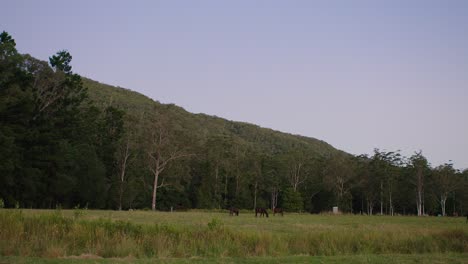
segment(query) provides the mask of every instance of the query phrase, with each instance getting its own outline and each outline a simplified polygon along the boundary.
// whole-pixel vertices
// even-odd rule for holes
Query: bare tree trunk
[[[369,206],[369,214],[372,215],[373,215],[374,202],[372,201],[370,201]]]
[[[278,189],[276,188],[274,188],[272,192],[272,196],[271,207],[272,210],[277,207],[278,193]]]
[[[298,164],[294,164],[290,171],[290,183],[295,193],[297,190],[299,185],[305,181],[305,179],[303,179],[301,175],[301,171],[303,164],[301,163],[296,163]]]
[[[127,162],[130,155],[129,148],[129,139],[127,139],[126,147],[122,157],[122,162],[120,170],[119,193],[119,211],[122,210],[122,203],[124,190],[124,186],[126,173]]]
[[[394,183],[393,179],[394,175],[393,173],[390,173],[390,175],[388,175],[387,184],[387,188],[389,203],[389,214],[392,216],[394,216],[394,212],[393,197],[393,191]]]
[[[156,202],[157,194],[158,184],[159,176],[159,172],[158,168],[155,169],[154,178],[153,188],[152,201],[152,210],[155,211],[156,209]]]
[[[417,194],[416,204],[417,206],[417,215],[420,216],[422,215],[422,208],[421,210],[422,199],[419,192]]]
[[[441,194],[440,204],[441,202],[442,215],[445,216],[446,216],[446,206],[447,194],[443,194],[442,196]]]
[[[178,150],[178,148],[173,146],[169,137],[169,134],[167,130],[167,124],[164,119],[160,117],[160,119],[154,121],[153,126],[151,130],[151,139],[147,142],[149,148],[147,153],[149,158],[148,166],[149,170],[153,173],[154,177],[152,189],[152,210],[155,211],[156,209],[157,193],[157,189],[167,185],[164,184],[164,177],[161,182],[163,183],[159,184],[159,178],[162,172],[164,171],[168,164],[177,159],[184,157],[191,156],[191,154],[185,154]]]
[[[149,155],[152,159],[154,164],[154,167],[149,167],[152,172],[154,176],[153,187],[152,185],[153,190],[152,199],[152,210],[155,211],[156,209],[157,193],[157,189],[168,185],[169,184],[164,184],[164,178],[161,183],[160,185],[159,182],[159,178],[160,174],[164,171],[168,163],[176,159],[191,155],[181,154],[177,152],[174,152],[169,155],[169,158],[163,160],[161,153],[156,153],[156,155],[154,155],[150,153]]]
[[[417,175],[417,206],[418,216],[422,216],[424,213],[424,204],[423,206],[424,201],[423,192],[423,176],[422,169],[418,168]]]
[[[122,209],[123,192],[123,185],[121,184],[119,188],[119,203],[118,210],[121,211]]]

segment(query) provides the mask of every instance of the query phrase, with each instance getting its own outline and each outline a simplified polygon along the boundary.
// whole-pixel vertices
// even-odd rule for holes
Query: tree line
[[[129,208],[160,210],[199,208],[225,209],[231,207],[250,209],[257,207],[280,207],[288,211],[318,212],[329,211],[332,206],[338,206],[342,212],[373,214],[439,214],[444,215],[463,214],[467,212],[468,197],[465,193],[468,181],[468,171],[457,171],[450,162],[433,168],[421,152],[405,158],[397,151],[383,151],[376,149],[372,155],[353,156],[298,136],[286,136],[278,132],[262,130],[240,123],[211,118],[202,125],[203,117],[173,112],[171,106],[153,103],[143,110],[139,104],[125,108],[113,101],[113,97],[98,95],[101,84],[93,84],[73,72],[71,65],[72,56],[66,51],[59,51],[45,62],[17,52],[15,40],[4,31],[0,36],[0,197],[3,206],[29,208],[81,207],[120,210]],[[98,90],[88,90],[95,85]],[[128,101],[136,99],[130,95]]]

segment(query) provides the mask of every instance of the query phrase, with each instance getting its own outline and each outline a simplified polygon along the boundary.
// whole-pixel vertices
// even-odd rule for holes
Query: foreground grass
[[[67,258],[53,259],[17,257],[0,257],[0,263],[22,263],[27,264],[31,263],[46,264],[73,264],[92,263],[101,264],[120,263],[124,264],[129,263],[143,264],[150,263],[166,263],[170,264],[189,263],[250,263],[254,264],[261,263],[312,263],[323,264],[346,263],[352,264],[356,263],[380,263],[409,264],[417,263],[434,264],[447,263],[460,264],[467,263],[468,254],[446,254],[442,255],[432,254],[426,254],[422,255],[361,255],[339,256],[301,256],[279,257],[262,257],[240,258],[208,258],[168,259],[103,259],[89,258],[85,259],[81,258]]]
[[[368,257],[372,263],[418,263],[414,257],[400,254],[423,254],[421,258],[427,257],[428,261],[419,263],[445,263],[453,255],[453,262],[466,259],[468,250],[468,226],[462,218],[437,218],[358,216],[303,215],[295,214],[282,217],[256,218],[251,214],[242,214],[238,217],[230,217],[225,213],[195,212],[172,213],[96,211],[80,210],[47,211],[43,210],[1,210],[0,215],[0,256],[23,256],[28,258],[12,258],[15,262],[42,261],[61,261],[65,263],[80,263],[81,259],[34,259],[34,257],[47,258],[58,258],[87,255],[108,258],[116,258],[120,261],[142,263],[148,258],[170,263],[187,260],[209,262],[237,262],[260,263],[265,260],[295,263],[300,262],[309,263],[323,258],[330,263],[344,258],[354,260],[358,263],[364,263]],[[93,259],[92,262],[107,263],[105,259]],[[401,257],[402,262],[388,262]],[[437,255],[446,260],[437,262]]]

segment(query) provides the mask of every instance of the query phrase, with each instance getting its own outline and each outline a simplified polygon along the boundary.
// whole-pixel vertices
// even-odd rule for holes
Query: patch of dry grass
[[[97,256],[107,258],[161,258],[218,257],[289,256],[296,255],[329,256],[368,254],[381,254],[464,253],[468,252],[468,226],[460,219],[439,218],[343,216],[320,216],[293,214],[282,217],[258,218],[245,214],[238,217],[230,217],[226,214],[203,212],[168,213],[136,212],[86,211],[78,217],[70,211],[57,211],[1,210],[0,215],[0,255],[57,258],[72,256]]]

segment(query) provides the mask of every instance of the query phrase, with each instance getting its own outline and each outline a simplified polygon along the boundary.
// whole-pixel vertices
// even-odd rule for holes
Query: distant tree
[[[257,208],[257,196],[259,187],[259,183],[262,181],[263,175],[263,157],[257,153],[253,153],[255,154],[251,154],[253,163],[252,165],[254,170],[253,175],[253,196],[254,194],[253,201],[253,209]]]
[[[248,182],[251,192],[253,203],[249,203],[248,208],[252,208],[252,205],[254,210],[257,206],[257,200],[260,186],[263,182],[264,170],[264,164],[265,156],[260,153],[253,148],[250,148],[246,154],[248,156],[246,168],[247,172],[250,177],[250,182]]]
[[[127,135],[121,141],[117,151],[118,173],[118,186],[119,184],[118,191],[118,210],[122,210],[123,200],[125,189],[128,183],[128,178],[127,173],[130,157],[132,153],[131,138]]]
[[[206,157],[209,162],[210,166],[211,175],[214,179],[211,180],[213,195],[214,202],[217,208],[226,207],[229,194],[228,193],[229,178],[231,174],[235,174],[236,165],[233,161],[235,156],[233,149],[234,145],[234,139],[231,137],[224,134],[217,134],[208,139],[205,145],[206,153]]]
[[[5,66],[7,65],[3,64],[8,61],[5,59],[9,59],[14,56],[18,56],[19,55],[16,49],[16,43],[14,39],[13,39],[11,35],[5,31],[3,31],[0,35],[0,57],[2,64],[0,65]],[[2,68],[2,70],[7,70],[4,68]],[[7,76],[3,76],[1,77],[5,77]]]
[[[308,176],[307,165],[306,155],[301,151],[297,151],[299,152],[290,153],[286,156],[289,169],[288,180],[292,189],[296,192],[300,186],[306,182]]]
[[[454,201],[453,212],[460,211],[461,215],[465,215],[468,214],[468,192],[466,191],[468,188],[468,169],[466,169],[461,172],[457,173],[460,180],[459,188],[455,190],[454,194]],[[457,199],[455,199],[456,196]]]
[[[73,147],[72,151],[73,155],[72,159],[75,167],[74,173],[76,181],[74,191],[74,205],[88,206],[91,208],[105,208],[106,205],[105,200],[107,193],[105,178],[105,174],[106,170],[104,165],[97,154],[93,146],[85,144]],[[51,186],[59,189],[63,188],[58,185],[61,181],[56,182],[58,183],[53,182]],[[70,193],[66,193],[66,195],[70,195]],[[56,202],[60,202],[59,198]]]
[[[121,162],[119,154],[121,145],[122,138],[125,133],[124,124],[124,119],[125,113],[121,110],[112,106],[107,106],[101,114],[99,120],[96,120],[99,129],[96,134],[98,143],[97,144],[97,151],[100,159],[103,163],[105,167],[105,172],[107,195],[107,207],[112,208],[116,208],[116,194],[118,187],[115,176],[121,173]]]
[[[83,87],[80,75],[72,73],[72,68],[70,64],[72,57],[67,51],[61,51],[50,58],[50,64],[52,68],[47,65],[47,63],[35,59],[30,56],[25,56],[26,60],[26,66],[29,72],[33,73],[34,79],[32,87],[34,94],[34,98],[36,102],[36,112],[34,119],[41,118],[52,118],[54,115],[67,116],[71,115],[71,112],[77,112],[79,107],[83,102],[87,95],[87,90]]]
[[[278,206],[278,202],[281,189],[285,185],[285,177],[282,175],[287,174],[287,167],[284,162],[284,157],[267,157],[264,161],[263,174],[264,175],[263,182],[263,187],[269,195],[270,204],[270,208],[273,209]]]
[[[240,191],[241,191],[242,177],[243,175],[242,168],[245,162],[246,156],[246,150],[243,145],[239,142],[240,143],[234,143],[234,148],[233,152],[234,164],[235,185],[235,200],[239,199]]]
[[[295,212],[299,212],[303,210],[303,199],[300,193],[301,192],[294,191],[294,189],[290,187],[284,190],[282,197],[282,204],[285,210]]]
[[[17,193],[19,179],[18,174],[23,166],[22,152],[24,151],[22,141],[24,140],[33,106],[32,96],[28,88],[30,88],[30,75],[23,69],[24,61],[23,57],[17,52],[15,40],[4,30],[0,35],[0,198],[4,199],[5,207],[12,207],[16,203],[18,198]]]
[[[316,158],[309,158],[308,162],[307,171],[308,176],[306,179],[306,181],[301,189],[301,193],[305,203],[304,204],[305,209],[310,212],[316,210],[317,206],[313,202],[316,196],[323,192],[325,188],[324,186],[323,171],[324,171],[325,159],[321,157]]]
[[[378,184],[378,180],[372,172],[371,165],[371,159],[366,155],[361,155],[356,157],[356,173],[359,179],[358,183],[362,193],[366,201],[366,212],[369,216],[373,214],[374,205],[377,200],[378,195],[377,188]]]
[[[350,204],[352,199],[350,190],[351,190],[355,174],[354,165],[350,158],[345,156],[344,154],[337,154],[330,157],[327,161],[324,171],[324,182],[326,187],[334,193],[339,207],[344,211],[351,210]]]
[[[166,169],[170,162],[185,157],[190,156],[178,148],[176,144],[172,140],[169,133],[169,122],[163,115],[155,115],[151,120],[149,133],[147,154],[149,158],[148,166],[153,175],[152,194],[152,211],[156,210],[157,194],[158,189],[167,185],[164,181],[164,177],[160,182],[161,173]]]
[[[429,168],[429,164],[426,158],[423,156],[422,151],[417,152],[409,158],[409,165],[412,170],[413,175],[414,179],[413,183],[416,188],[416,201],[417,213],[419,217],[425,214],[424,205],[425,181],[425,177],[428,173]]]
[[[388,206],[390,215],[394,215],[394,195],[395,189],[399,174],[399,167],[401,163],[401,156],[399,151],[393,152],[380,151],[379,149],[374,149],[374,154],[371,160],[371,165],[373,176],[379,180],[380,200],[380,214],[384,213],[383,207],[385,198],[388,200]]]
[[[446,163],[439,166],[434,169],[435,190],[438,196],[443,216],[446,216],[446,202],[448,198],[450,193],[456,190],[462,183],[462,179],[456,178],[457,174],[455,169],[454,169],[452,164]]]

